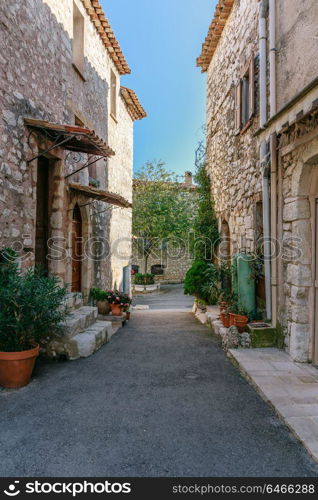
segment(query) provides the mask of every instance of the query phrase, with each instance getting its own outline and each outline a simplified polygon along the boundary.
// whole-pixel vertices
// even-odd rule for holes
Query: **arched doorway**
[[[83,246],[82,223],[82,219],[80,209],[77,203],[73,209],[72,226],[72,292],[80,292],[82,283],[82,252]]]

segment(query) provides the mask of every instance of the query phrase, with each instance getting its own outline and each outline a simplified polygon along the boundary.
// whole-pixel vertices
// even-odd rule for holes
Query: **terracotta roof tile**
[[[214,13],[214,17],[210,25],[208,33],[204,43],[203,42],[201,55],[197,59],[197,66],[202,68],[202,72],[206,72],[208,68],[218,44],[220,38],[222,34],[224,27],[231,12],[235,0],[219,0]]]
[[[97,0],[81,0],[86,10],[100,35],[101,38],[110,55],[110,56],[119,72],[122,75],[131,73],[130,69],[124,55],[112,30],[108,20],[105,15],[99,1]]]
[[[122,86],[121,89],[121,95],[124,101],[128,111],[130,115],[133,120],[139,120],[144,118],[148,115],[144,109],[140,103],[139,99],[134,91],[128,88]]]

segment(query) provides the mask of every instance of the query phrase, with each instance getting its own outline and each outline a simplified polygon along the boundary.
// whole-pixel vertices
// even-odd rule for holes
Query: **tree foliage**
[[[216,249],[219,239],[218,223],[214,209],[214,204],[211,191],[211,181],[206,169],[206,164],[202,161],[197,167],[195,178],[195,182],[197,183],[198,203],[197,213],[194,222],[195,239],[192,243],[192,251],[194,258],[200,260],[213,261],[213,250]]]
[[[143,254],[145,261],[145,272],[147,272],[147,260],[152,251],[159,248],[168,241],[172,242],[178,240],[187,241],[189,232],[191,231],[193,224],[193,202],[180,187],[175,174],[166,170],[165,165],[162,161],[146,163],[136,175],[134,181],[133,206],[133,234],[137,243],[139,251]]]

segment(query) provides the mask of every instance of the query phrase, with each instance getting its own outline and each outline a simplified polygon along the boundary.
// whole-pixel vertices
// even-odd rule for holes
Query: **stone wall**
[[[286,347],[294,359],[301,362],[312,360],[312,348],[313,320],[315,316],[314,297],[315,269],[313,265],[313,258],[315,254],[315,238],[313,230],[317,224],[315,211],[318,192],[318,119],[311,119],[301,128],[294,126],[285,134],[280,135],[280,159],[282,199],[282,236],[280,258],[282,265],[282,275],[280,280],[281,290],[281,300],[279,306],[279,321],[283,329]],[[304,138],[304,144],[299,147],[295,147],[295,139],[299,139]],[[316,138],[311,140],[309,134],[316,129]]]
[[[318,44],[318,4],[316,0],[303,0],[300,2],[297,0],[277,0],[277,67],[279,70],[277,74],[277,109],[280,109],[297,94],[317,76],[317,70],[315,62],[317,58]]]
[[[111,192],[115,192],[123,196],[130,202],[132,202],[132,185],[133,163],[133,121],[128,113],[123,99],[118,95],[117,108],[117,122],[110,116],[109,127],[109,141],[113,146],[116,151],[120,151],[120,155],[116,155],[109,159],[109,166],[108,187]],[[131,240],[132,214],[131,209],[123,209],[114,207],[112,210],[112,216],[110,228],[110,238],[112,245],[111,259],[113,272],[112,283],[114,287],[121,287],[123,280],[123,268],[131,264],[132,250]]]
[[[149,274],[151,270],[152,265],[164,265],[164,273],[161,275],[156,275],[155,278],[156,282],[169,283],[183,283],[186,273],[191,266],[193,261],[191,254],[185,249],[178,249],[176,253],[172,248],[168,253],[166,250],[159,250],[150,255],[147,266]],[[133,244],[133,255],[132,264],[139,266],[139,272],[144,274],[145,264],[143,256],[139,254],[137,247]]]
[[[259,2],[255,0],[243,0],[235,2],[209,67],[207,75],[207,150],[208,172],[211,177],[212,185],[212,192],[221,233],[223,232],[224,224],[228,224],[232,253],[239,251],[252,251],[255,245],[256,203],[261,200],[261,176],[257,144],[253,135],[258,126],[257,115],[252,119],[250,125],[236,136],[235,131],[235,87],[238,83],[246,66],[251,58],[256,58],[255,67],[257,71],[258,35],[258,22]]]
[[[119,95],[120,76],[81,0],[74,1],[85,19],[84,59],[83,76],[73,67],[72,60],[73,0],[15,0],[0,3],[0,44],[3,49],[0,55],[0,246],[16,246],[24,266],[33,264],[35,244],[37,161],[27,163],[28,159],[36,155],[40,147],[45,148],[46,144],[33,136],[29,138],[29,131],[22,120],[26,117],[62,124],[74,124],[76,115],[87,127],[92,129],[115,150],[116,156],[110,161],[100,160],[95,170],[101,188],[107,188],[131,200],[132,151],[133,143],[133,123]],[[50,190],[53,205],[50,214],[50,236],[64,237],[63,249],[69,253],[70,249],[69,235],[71,230],[72,211],[76,202],[80,205],[83,222],[84,239],[97,238],[102,249],[98,258],[90,260],[86,255],[83,262],[84,292],[86,295],[92,285],[110,287],[122,274],[123,263],[109,254],[106,247],[123,232],[130,241],[131,233],[131,217],[129,209],[111,209],[110,205],[69,193],[64,175],[77,168],[80,164],[64,164],[65,152],[60,148],[47,155],[53,165]],[[117,132],[113,131],[109,116],[109,93],[111,68],[115,73],[118,81],[118,95],[119,111]],[[65,260],[50,262],[50,269],[69,282],[71,261],[69,255]],[[71,182],[89,183],[87,170],[70,178]],[[125,263],[129,262],[130,246],[126,243],[125,254]],[[29,147],[30,138],[33,150]]]

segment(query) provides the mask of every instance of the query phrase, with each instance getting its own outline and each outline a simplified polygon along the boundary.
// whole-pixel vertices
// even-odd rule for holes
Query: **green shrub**
[[[193,295],[209,304],[214,304],[217,302],[220,292],[220,270],[213,264],[202,261],[195,261],[192,266],[188,271],[185,278],[184,287],[184,293],[188,295]]]
[[[143,285],[151,285],[155,283],[155,279],[154,275],[149,273],[145,274],[140,273],[136,273],[134,276],[134,284]]]
[[[47,277],[41,270],[29,268],[24,274],[15,266],[0,260],[0,351],[9,352],[23,351],[30,348],[35,344],[39,344],[53,334],[59,329],[59,325],[65,317],[68,311],[63,302],[68,288],[60,286],[60,280],[56,277]]]
[[[109,299],[112,293],[112,291],[106,291],[99,288],[92,288],[91,291],[91,296],[96,302],[101,301],[109,301]]]

